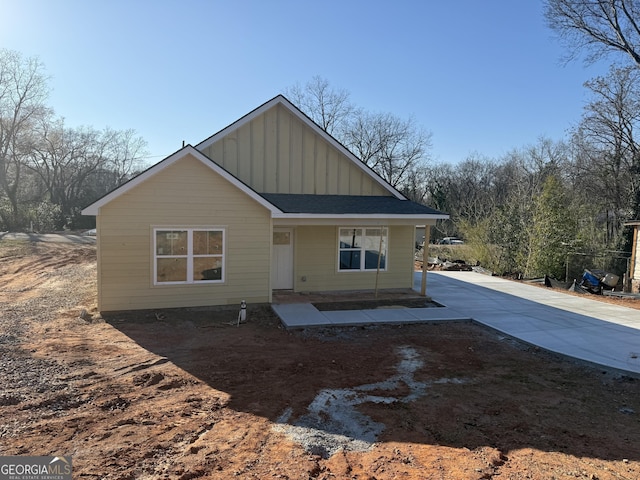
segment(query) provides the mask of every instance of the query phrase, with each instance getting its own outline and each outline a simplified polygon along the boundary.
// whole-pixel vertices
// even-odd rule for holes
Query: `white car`
[[[465,243],[461,240],[455,237],[445,237],[438,242],[439,244],[448,245],[460,245]]]

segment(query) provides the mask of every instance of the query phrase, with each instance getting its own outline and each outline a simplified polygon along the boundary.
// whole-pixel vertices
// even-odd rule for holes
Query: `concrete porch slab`
[[[286,329],[325,326],[344,326],[382,324],[402,324],[443,321],[470,321],[470,317],[462,315],[445,307],[421,308],[386,308],[359,310],[342,310],[320,311],[310,303],[302,304],[272,304],[273,310],[280,318]]]

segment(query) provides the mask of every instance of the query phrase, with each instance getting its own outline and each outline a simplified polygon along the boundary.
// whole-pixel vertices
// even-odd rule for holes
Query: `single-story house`
[[[104,311],[237,304],[242,300],[252,303],[271,303],[274,290],[305,292],[412,288],[416,226],[431,226],[448,215],[407,199],[280,94],[194,147],[189,144],[85,208],[82,214],[97,216],[98,309]]]

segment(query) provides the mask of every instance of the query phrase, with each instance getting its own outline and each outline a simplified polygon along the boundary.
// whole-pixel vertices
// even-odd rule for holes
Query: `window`
[[[205,283],[221,283],[224,279],[224,229],[188,228],[155,228],[154,233],[154,284]]]
[[[379,262],[380,270],[386,270],[386,264],[388,232],[386,227],[380,228],[339,228],[339,271],[356,270],[377,270]]]
[[[273,244],[276,245],[290,245],[290,232],[278,232],[274,231],[273,234]]]

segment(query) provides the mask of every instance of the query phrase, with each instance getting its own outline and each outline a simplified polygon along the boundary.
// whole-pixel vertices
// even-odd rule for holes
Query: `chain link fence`
[[[615,289],[619,290],[623,288],[623,283],[627,273],[629,272],[629,267],[631,254],[626,252],[615,251],[599,254],[572,252],[567,255],[565,269],[565,281],[570,282],[575,279],[579,284],[585,270],[596,271],[602,271],[619,276],[619,282]],[[628,285],[624,285],[625,289]]]

